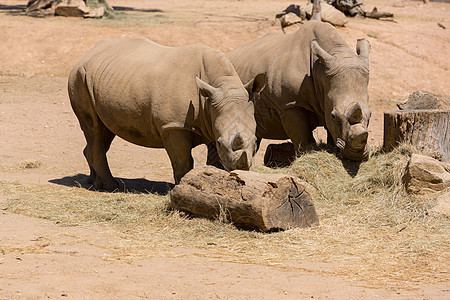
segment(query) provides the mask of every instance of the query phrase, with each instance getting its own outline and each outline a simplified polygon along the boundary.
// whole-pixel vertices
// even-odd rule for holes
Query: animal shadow
[[[358,162],[345,159],[341,159],[342,163],[344,168],[351,177],[353,178],[357,175],[360,168],[361,162]]]
[[[119,184],[119,189],[114,192],[142,193],[163,195],[167,195],[173,188],[174,184],[168,182],[160,181],[152,181],[142,178],[126,179],[128,178],[116,178]],[[88,183],[88,176],[84,174],[79,174],[72,176],[67,176],[62,178],[49,180],[50,183],[71,187],[80,187],[89,190],[95,190],[92,185],[93,184]]]
[[[124,12],[129,11],[148,12],[146,13],[157,12],[164,12],[163,10],[159,9],[140,9],[132,7],[122,6],[113,6],[113,8],[115,11],[119,11]]]

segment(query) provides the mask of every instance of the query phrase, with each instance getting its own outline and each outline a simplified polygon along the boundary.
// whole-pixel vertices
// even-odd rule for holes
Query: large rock
[[[433,215],[444,215],[450,217],[450,191],[448,191],[443,194],[437,197],[436,200],[436,205],[429,212]]]
[[[331,5],[328,4],[324,2],[320,2],[321,10],[321,19],[323,22],[327,22],[335,26],[345,26],[345,24],[349,22],[348,21],[344,14]],[[311,18],[313,10],[313,5],[312,3],[308,3],[305,8],[305,11],[308,18]]]
[[[58,4],[55,9],[55,16],[76,17],[82,17],[88,14],[89,14],[89,7],[87,7],[85,2],[82,0],[64,0]]]
[[[89,9],[89,13],[83,16],[85,18],[101,18],[105,15],[105,11],[104,7],[101,6],[96,8],[91,8]]]
[[[224,220],[229,220],[236,226],[247,229],[257,229],[265,232],[318,225],[319,222],[312,199],[318,193],[313,187],[293,176],[282,174],[264,174],[248,171],[233,171],[229,173],[211,166],[195,168],[185,175],[179,184],[170,192],[171,206],[175,209],[188,212],[195,216]]]
[[[296,24],[301,23],[302,23],[302,19],[299,16],[292,12],[288,13],[283,15],[279,18],[282,28]]]
[[[450,166],[435,159],[424,155],[413,154],[410,159],[406,168],[403,178],[403,182],[406,188],[407,192],[412,193],[423,194],[431,192],[441,191],[450,185]]]

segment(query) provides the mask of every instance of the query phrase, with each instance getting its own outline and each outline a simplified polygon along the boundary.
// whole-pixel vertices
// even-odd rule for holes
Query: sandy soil
[[[281,29],[272,25],[273,16],[292,2],[286,1],[247,0],[243,1],[179,1],[109,0],[121,14],[116,20],[86,20],[74,18],[27,16],[22,13],[26,1],[6,0],[0,4],[0,134],[0,180],[28,184],[73,184],[77,180],[84,180],[88,169],[82,153],[85,141],[69,103],[66,90],[67,76],[71,68],[98,39],[109,37],[146,37],[171,47],[200,42],[227,52],[240,43]],[[441,299],[449,296],[448,285],[418,285],[415,291],[392,291],[365,288],[363,282],[352,282],[324,274],[333,264],[317,264],[301,261],[288,262],[299,271],[287,271],[280,267],[235,264],[205,257],[199,249],[159,249],[172,255],[124,263],[108,260],[108,250],[101,245],[121,242],[118,236],[102,227],[62,228],[50,222],[1,211],[0,216],[0,249],[9,249],[0,254],[0,297],[8,299],[29,298],[168,298],[173,299],[200,298],[302,299],[306,298],[357,299],[364,298]],[[382,123],[383,111],[396,108],[395,104],[417,89],[448,97],[450,93],[450,30],[438,27],[438,21],[450,28],[450,4],[434,3],[424,6],[419,2],[373,0],[365,2],[367,11],[376,5],[379,10],[395,13],[397,23],[357,18],[349,20],[348,26],[339,30],[351,47],[355,47],[357,38],[366,37],[371,43],[370,107],[373,112],[370,127],[370,145],[382,145]],[[173,182],[169,160],[163,149],[147,149],[130,144],[116,138],[108,155],[113,175],[124,179],[128,185],[149,189],[149,185],[157,189],[157,182]],[[45,252],[29,254],[24,250],[46,242],[41,236],[51,236],[59,242]],[[197,165],[205,162],[205,147],[197,147],[194,155]],[[264,146],[257,156],[257,164],[261,164]],[[0,195],[0,204],[9,196]]]

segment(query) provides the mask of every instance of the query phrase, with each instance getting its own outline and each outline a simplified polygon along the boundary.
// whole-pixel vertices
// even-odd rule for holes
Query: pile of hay
[[[296,270],[290,261],[303,260],[318,262],[332,262],[335,267],[320,271],[366,281],[369,286],[414,288],[414,282],[428,283],[448,281],[449,241],[449,223],[446,217],[430,217],[427,212],[433,205],[433,197],[416,198],[406,195],[401,184],[401,177],[411,153],[410,149],[403,147],[389,153],[375,152],[368,161],[361,164],[344,163],[332,154],[322,151],[308,153],[297,159],[290,168],[272,170],[261,166],[259,172],[285,172],[299,176],[316,187],[321,195],[315,202],[321,225],[313,228],[292,230],[268,234],[239,230],[229,224],[201,219],[191,219],[179,213],[168,210],[169,197],[150,194],[116,193],[112,194],[96,192],[74,187],[48,186],[26,186],[0,181],[0,194],[10,195],[6,204],[8,211],[53,220],[64,226],[76,226],[88,224],[99,224],[115,229],[124,240],[123,244],[114,246],[117,260],[132,259],[158,255],[167,256],[173,255],[168,247],[183,246],[200,248],[207,257],[219,257],[223,260],[245,263],[266,264]]]

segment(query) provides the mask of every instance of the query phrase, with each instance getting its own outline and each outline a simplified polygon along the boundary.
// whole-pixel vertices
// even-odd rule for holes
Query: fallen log
[[[181,181],[170,193],[170,204],[173,209],[187,212],[195,216],[231,221],[235,226],[246,229],[254,229],[266,232],[318,225],[319,222],[311,195],[317,193],[313,187],[293,176],[282,174],[264,174],[248,171],[233,171],[229,173],[211,166],[194,169],[184,176]]]
[[[364,15],[367,18],[379,19],[382,18],[393,18],[394,16],[394,14],[393,13],[383,12],[378,12],[377,8],[375,6],[371,12],[365,12]]]
[[[450,132],[449,128],[450,118],[450,110],[397,110],[393,111],[388,111],[384,113],[384,148],[389,151],[396,147],[400,143],[405,142],[414,145],[420,150],[428,155],[443,161],[450,161]]]

